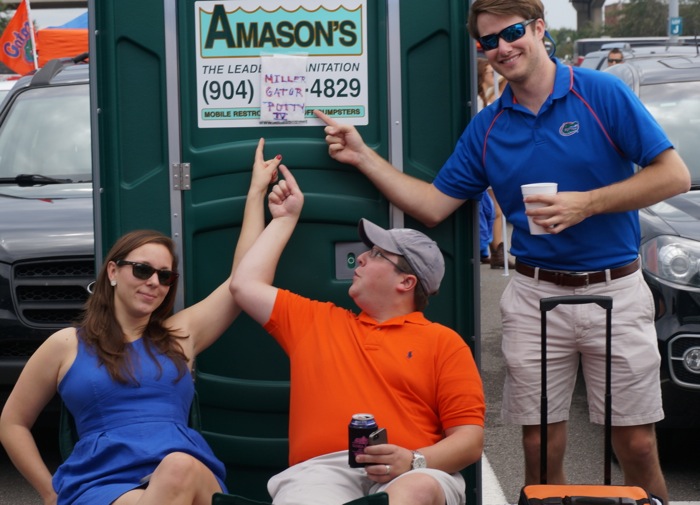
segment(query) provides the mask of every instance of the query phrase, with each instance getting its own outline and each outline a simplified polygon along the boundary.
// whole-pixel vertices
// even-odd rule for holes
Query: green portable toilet
[[[152,2],[129,0],[89,1],[95,136],[96,237],[98,261],[119,235],[134,228],[157,228],[176,239],[181,257],[180,307],[196,303],[227,277],[241,222],[255,148],[260,137],[266,138],[266,156],[282,154],[306,195],[301,220],[280,262],[275,284],[314,298],[353,308],[347,293],[356,255],[366,250],[357,237],[357,222],[362,216],[384,227],[413,227],[426,232],[438,242],[446,259],[446,274],[441,290],[426,312],[429,318],[456,329],[474,349],[477,324],[474,253],[478,248],[473,205],[466,205],[437,227],[429,230],[393,207],[355,168],[338,164],[328,156],[322,125],[311,113],[315,107],[356,126],[367,143],[401,170],[430,181],[452,150],[469,117],[469,45],[466,30],[467,2],[450,0],[428,4],[414,0],[238,0],[216,1],[168,0]],[[289,363],[275,341],[244,314],[240,316],[219,341],[196,359],[196,380],[204,436],[227,466],[230,492],[266,501],[266,479],[287,466]],[[478,501],[477,464],[466,471],[470,504]]]

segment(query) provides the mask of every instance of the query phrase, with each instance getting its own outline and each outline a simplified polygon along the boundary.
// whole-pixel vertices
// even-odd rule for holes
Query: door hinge
[[[190,163],[173,163],[172,166],[173,190],[180,191],[185,191],[191,189],[190,169]]]

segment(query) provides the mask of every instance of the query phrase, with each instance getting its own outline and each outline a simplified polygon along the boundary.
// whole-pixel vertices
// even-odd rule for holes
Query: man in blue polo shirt
[[[517,258],[515,275],[504,292],[501,302],[503,325],[503,351],[507,366],[502,413],[504,420],[522,425],[526,468],[526,484],[539,483],[540,298],[573,294],[602,294],[614,296],[613,339],[613,445],[627,484],[641,485],[667,502],[668,494],[658,458],[654,426],[663,416],[659,378],[659,356],[653,320],[653,299],[639,269],[639,227],[637,210],[690,189],[689,171],[655,120],[622,82],[609,74],[568,67],[549,57],[544,42],[545,32],[544,9],[540,0],[475,0],[471,6],[468,26],[471,35],[479,41],[492,67],[509,82],[499,101],[479,113],[466,128],[452,154],[431,184],[397,171],[363,142],[356,129],[316,112],[327,124],[325,132],[331,158],[356,166],[395,205],[429,226],[437,225],[468,199],[477,198],[490,184],[513,230],[511,253]],[[549,484],[566,482],[563,466],[570,402],[580,358],[586,382],[591,421],[602,424],[604,408],[604,314],[594,305],[558,307],[548,318]],[[541,182],[558,182],[558,194],[528,196],[526,200],[545,205],[526,212],[520,185]],[[530,235],[527,216],[548,230],[544,235]],[[635,172],[635,163],[644,169]]]

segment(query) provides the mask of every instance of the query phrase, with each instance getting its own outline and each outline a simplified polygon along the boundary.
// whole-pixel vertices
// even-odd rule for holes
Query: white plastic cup
[[[557,183],[547,182],[549,183],[540,183],[526,184],[521,186],[522,193],[523,197],[530,195],[555,194],[557,193],[558,187]],[[544,234],[548,233],[544,227],[535,223],[531,217],[527,215],[530,233],[534,235]],[[526,203],[525,204],[526,209],[533,209],[543,207],[546,205],[540,202],[534,203]]]

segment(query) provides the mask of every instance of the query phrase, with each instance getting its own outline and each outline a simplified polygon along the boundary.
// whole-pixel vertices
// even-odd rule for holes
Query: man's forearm
[[[421,450],[427,458],[430,467],[440,469],[449,473],[454,473],[477,461],[481,458],[483,450],[483,427],[475,425],[464,425],[451,430],[445,438],[436,444]]]
[[[624,181],[592,191],[590,215],[615,212],[622,212],[644,208],[681,193],[688,191],[690,184],[690,176],[687,168],[675,150],[669,149],[658,156],[652,163]]]
[[[231,282],[230,288],[239,306],[252,318],[260,324],[265,324],[271,315],[277,292],[272,283],[279,259],[292,234],[298,218],[288,217],[280,217],[272,220],[248,251],[239,264]]]
[[[402,172],[397,169],[371,149],[367,147],[357,167],[391,203],[427,226],[435,226],[441,222],[463,202],[451,198],[438,191],[432,184]]]

